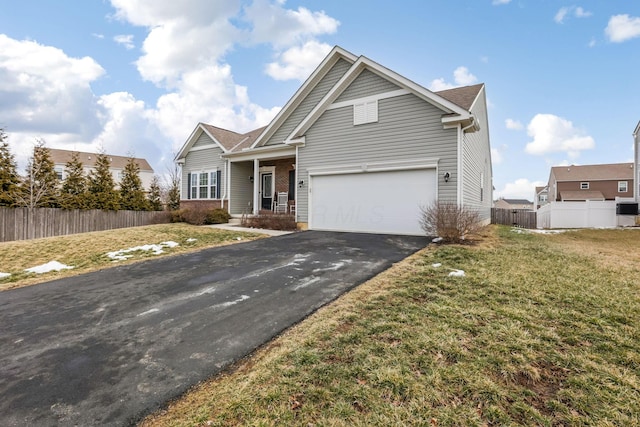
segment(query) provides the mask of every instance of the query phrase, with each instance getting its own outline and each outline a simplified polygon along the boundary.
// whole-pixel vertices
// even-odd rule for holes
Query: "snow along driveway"
[[[198,382],[213,375],[346,291],[428,244],[427,238],[309,231],[141,262],[0,293],[0,426],[42,425],[124,425],[133,423]]]

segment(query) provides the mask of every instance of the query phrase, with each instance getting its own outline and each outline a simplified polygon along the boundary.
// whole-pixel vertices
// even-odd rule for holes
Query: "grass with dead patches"
[[[192,251],[209,247],[256,239],[263,236],[256,233],[238,232],[207,227],[199,227],[186,224],[163,224],[148,226],[104,231],[63,236],[32,240],[0,243],[0,272],[12,274],[10,276],[0,280],[0,290],[4,290],[97,270],[119,264],[155,257]],[[163,248],[164,254],[155,255],[150,251],[138,251],[127,254],[132,256],[129,260],[115,262],[106,256],[106,253],[150,244],[158,244],[172,240],[180,245],[173,248]],[[74,268],[70,270],[40,274],[26,273],[25,269],[41,265],[54,260]]]
[[[494,228],[488,235],[490,245],[433,247],[419,252],[322,309],[235,367],[233,371],[200,385],[166,409],[142,422],[143,426],[250,425],[325,425],[346,426],[385,425],[479,426],[492,425],[640,425],[640,276],[632,267],[621,272],[614,260],[626,253],[608,252],[608,263],[604,263],[598,249],[584,249],[620,237],[615,230],[580,232],[565,237],[511,233],[509,228]],[[629,252],[640,253],[640,239],[624,240]],[[448,277],[450,269],[464,269],[466,277]]]

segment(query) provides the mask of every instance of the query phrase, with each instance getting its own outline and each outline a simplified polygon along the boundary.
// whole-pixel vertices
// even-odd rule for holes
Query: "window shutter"
[[[289,192],[288,197],[289,200],[294,200],[295,190],[295,170],[290,170],[289,173],[289,184],[288,188]]]
[[[358,104],[354,105],[354,125],[357,125],[365,123],[366,117],[366,115],[365,104]]]
[[[187,182],[188,183],[187,188],[187,199],[191,199],[191,173],[188,173],[188,177]]]
[[[220,190],[221,184],[221,170],[218,170],[216,173],[216,198],[219,199],[220,199],[221,193],[221,188]]]
[[[367,114],[366,121],[367,123],[376,122],[378,121],[378,102],[376,101],[371,101],[373,102],[366,103],[366,116]]]

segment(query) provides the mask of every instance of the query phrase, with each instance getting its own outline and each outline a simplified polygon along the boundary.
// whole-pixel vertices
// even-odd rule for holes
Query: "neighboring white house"
[[[66,179],[65,172],[65,166],[71,159],[74,151],[48,148],[57,175],[60,180]],[[110,164],[110,170],[117,186],[120,183],[123,171],[130,157],[110,155],[107,154]],[[146,160],[141,158],[134,158],[140,169],[139,175],[144,189],[148,190],[154,175],[154,171]],[[87,175],[94,170],[97,153],[77,152],[79,155],[79,160],[82,164],[85,175]]]
[[[493,198],[492,172],[485,86],[481,84],[434,92],[363,56],[357,56],[336,46],[267,126],[247,133],[238,133],[202,123],[198,123],[175,158],[181,168],[183,205],[199,203],[226,208],[233,216],[272,208],[278,192],[288,199],[286,210],[293,213],[300,228],[304,229],[423,235],[419,223],[421,208],[436,201],[449,201],[479,212],[488,224]]]

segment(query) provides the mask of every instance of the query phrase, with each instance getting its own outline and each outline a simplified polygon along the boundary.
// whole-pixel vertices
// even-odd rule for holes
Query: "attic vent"
[[[373,100],[375,101],[366,102],[358,104],[354,104],[354,125],[358,125],[367,123],[378,122],[378,100]]]

